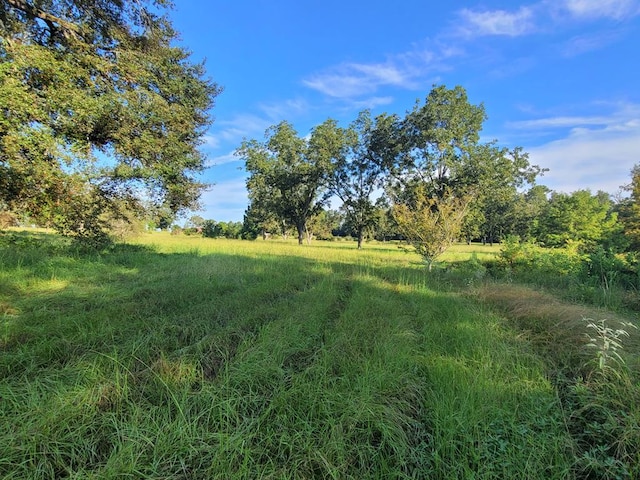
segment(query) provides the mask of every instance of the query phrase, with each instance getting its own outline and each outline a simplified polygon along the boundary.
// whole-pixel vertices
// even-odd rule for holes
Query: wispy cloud
[[[603,190],[612,194],[616,193],[620,186],[628,182],[631,169],[638,161],[640,154],[640,129],[623,136],[613,136],[603,130],[585,129],[578,134],[574,133],[570,137],[552,142],[529,150],[530,160],[534,163],[550,169],[542,181],[552,189],[568,192],[583,188],[589,188],[593,190]]]
[[[203,138],[203,145],[208,148],[214,149],[219,147],[219,139],[212,135],[205,135]]]
[[[250,138],[262,135],[268,127],[285,119],[294,118],[309,109],[307,101],[298,99],[290,99],[277,103],[262,103],[257,106],[258,113],[238,114],[226,120],[220,120],[215,123],[211,133],[205,137],[205,145],[215,149],[228,144],[237,146],[243,138]],[[232,161],[227,154],[207,162],[213,164],[227,163]]]
[[[368,64],[347,63],[333,68],[328,71],[316,74],[302,81],[304,85],[332,97],[342,98],[359,96],[372,93],[382,86],[394,86],[404,88],[414,88],[415,72],[407,68],[390,61],[386,63]]]
[[[417,48],[388,57],[385,61],[368,63],[348,62],[329,67],[323,71],[310,75],[302,81],[304,85],[329,97],[350,102],[365,96],[373,96],[385,87],[392,87],[411,90],[424,86],[428,77],[433,81],[441,73],[456,68],[455,58],[469,55],[468,51],[474,49],[473,41],[479,37],[521,37],[534,34],[549,35],[574,28],[577,23],[591,22],[602,19],[624,20],[640,14],[640,0],[539,0],[512,10],[506,9],[486,9],[464,8],[456,12],[452,18],[452,24],[435,33],[434,37],[425,41],[425,47]],[[597,29],[593,33],[573,36],[556,52],[564,56],[574,56],[603,47],[618,40],[623,34],[617,31]],[[528,57],[491,71],[493,76],[508,76],[528,70],[534,62]]]
[[[305,99],[297,98],[295,99],[289,99],[281,102],[263,103],[259,104],[258,107],[270,122],[270,124],[277,123],[281,121],[306,112],[311,108]]]
[[[201,196],[201,200],[206,214],[206,218],[214,219],[218,221],[236,221],[243,218],[244,212],[248,204],[248,196],[244,179],[237,179],[232,181],[217,183]]]
[[[407,90],[413,90],[421,88],[429,76],[436,76],[439,72],[450,69],[445,62],[450,58],[461,55],[462,51],[455,46],[434,44],[430,47],[417,48],[388,57],[385,62],[369,63],[345,63],[329,68],[324,71],[311,75],[302,81],[305,86],[318,91],[330,97],[345,100],[369,96],[373,99],[382,99],[386,102],[388,97],[378,97],[373,94],[384,87],[394,87]]]
[[[351,107],[359,109],[373,109],[379,106],[391,104],[394,100],[394,98],[390,96],[386,96],[382,97],[373,96],[362,100],[357,100],[352,102]]]
[[[264,132],[271,123],[269,118],[253,114],[239,114],[227,120],[218,121],[214,126],[217,126],[210,135],[210,141],[215,142],[219,145],[224,142],[236,141],[244,137],[253,135],[259,132]]]
[[[219,166],[225,164],[241,161],[242,160],[233,153],[235,152],[230,152],[230,153],[222,155],[217,156],[207,160],[205,164],[206,167],[212,167]]]
[[[561,3],[561,7],[567,11],[571,16],[581,19],[587,19],[608,18],[617,20],[621,20],[635,16],[640,14],[640,3],[636,0],[565,0]]]
[[[611,117],[601,116],[557,116],[555,117],[551,117],[529,120],[511,122],[507,123],[507,127],[519,129],[552,129],[569,127],[574,128],[587,125],[605,125],[611,122]]]
[[[596,109],[600,112],[609,112],[604,114],[600,113],[597,115],[555,115],[526,120],[509,122],[506,124],[507,128],[523,130],[539,130],[568,129],[571,131],[580,131],[582,128],[592,126],[599,126],[609,132],[634,130],[640,121],[640,105],[632,103],[595,102],[595,103],[582,108],[587,108]]]
[[[511,128],[535,130],[551,130],[566,129],[566,134],[559,139],[528,149],[531,162],[550,169],[543,179],[543,183],[556,190],[570,192],[582,188],[590,188],[595,191],[603,190],[609,193],[616,193],[620,186],[628,182],[631,168],[640,161],[640,105],[628,104],[619,106],[610,115],[584,116],[558,116],[511,123]]]
[[[529,7],[522,7],[514,12],[503,10],[473,11],[469,9],[464,9],[459,12],[459,16],[462,23],[459,27],[459,32],[464,35],[471,37],[493,35],[514,37],[529,34],[536,31],[535,17],[533,9]]]
[[[499,9],[495,10],[474,10],[466,8],[459,11],[456,23],[455,31],[458,35],[469,38],[484,36],[502,36],[515,37],[538,33],[557,31],[557,28],[577,21],[591,21],[602,19],[624,20],[640,15],[640,0],[542,0],[518,8],[512,11]],[[595,35],[591,37],[576,37],[575,42],[576,52],[588,51],[597,45],[591,41],[599,36]],[[550,25],[555,27],[549,30]]]

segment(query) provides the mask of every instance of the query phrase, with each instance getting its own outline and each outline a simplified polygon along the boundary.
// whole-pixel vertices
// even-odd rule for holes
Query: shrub
[[[12,212],[3,209],[0,213],[0,229],[5,229],[9,227],[17,225],[17,219],[16,215]]]

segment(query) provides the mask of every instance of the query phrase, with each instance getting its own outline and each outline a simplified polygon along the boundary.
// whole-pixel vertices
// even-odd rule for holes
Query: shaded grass
[[[437,276],[427,276],[418,259],[393,247],[383,246],[361,252],[317,244],[308,249],[277,242],[246,242],[150,236],[155,247],[127,245],[101,255],[83,255],[62,249],[51,251],[30,245],[0,248],[1,300],[7,307],[2,315],[0,375],[0,474],[6,478],[464,478],[566,478],[571,473],[573,448],[556,392],[545,374],[545,364],[525,341],[486,308],[440,285]]]
[[[578,478],[638,478],[640,473],[640,377],[640,335],[637,329],[628,326],[628,318],[604,309],[573,304],[525,286],[488,283],[477,290],[478,296],[502,310],[517,328],[521,329],[545,360],[563,405],[568,429],[575,440],[576,452],[573,470]],[[607,351],[594,349],[587,345],[594,336],[592,326],[602,320],[611,328],[605,341],[610,341],[614,330],[623,329],[629,336],[624,336],[615,352],[620,357],[614,357]],[[600,363],[600,356],[607,355],[607,363]]]

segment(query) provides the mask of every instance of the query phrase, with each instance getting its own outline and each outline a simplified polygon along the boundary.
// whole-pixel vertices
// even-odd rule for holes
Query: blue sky
[[[203,197],[204,210],[197,213],[207,219],[241,221],[247,202],[243,162],[231,155],[244,138],[263,139],[265,128],[288,119],[302,136],[331,116],[346,127],[363,108],[371,108],[373,115],[384,112],[403,114],[418,100],[423,101],[434,84],[465,87],[472,103],[484,103],[488,118],[481,136],[486,141],[495,139],[507,147],[522,146],[530,155],[530,162],[550,169],[538,182],[558,191],[570,192],[584,188],[615,193],[629,180],[631,167],[640,161],[640,0],[468,1],[431,2],[423,1],[250,0],[178,0],[170,15],[181,36],[181,44],[192,51],[194,61],[205,59],[209,76],[225,88],[212,112],[215,118],[203,146],[209,166],[202,180],[216,184]]]

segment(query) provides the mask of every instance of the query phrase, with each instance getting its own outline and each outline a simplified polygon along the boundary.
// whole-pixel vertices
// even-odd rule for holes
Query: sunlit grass
[[[462,296],[444,283],[445,274],[428,275],[419,257],[389,244],[367,244],[362,252],[347,242],[315,242],[305,247],[282,241],[250,242],[152,234],[107,253],[90,255],[26,245],[0,249],[2,328],[0,332],[0,475],[4,478],[435,478],[568,478],[574,464],[572,439],[545,362],[518,329],[473,298]],[[451,253],[460,256],[487,253],[480,247],[458,246]]]
[[[286,240],[275,237],[265,241],[258,239],[254,241],[239,242],[222,238],[206,238],[199,236],[173,235],[168,232],[153,232],[140,235],[132,241],[137,244],[153,245],[166,252],[178,251],[182,252],[194,249],[210,252],[219,250],[222,245],[224,249],[232,249],[236,248],[242,251],[249,251],[255,248],[259,250],[279,249],[285,247],[290,251],[288,247],[297,247],[301,251],[319,249],[329,251],[345,250],[349,251],[356,250],[357,245],[355,241],[338,240],[332,241],[321,241],[313,240],[310,244],[298,245],[296,239],[290,238]],[[500,245],[458,243],[452,246],[442,257],[442,261],[463,261],[475,256],[482,260],[495,258],[499,253]],[[372,240],[363,242],[362,253],[373,251],[377,253],[386,252],[393,254],[401,250],[410,252],[412,248],[401,242],[397,241],[381,242]],[[409,253],[415,260],[420,261],[420,256]],[[353,254],[348,256],[353,259]]]

